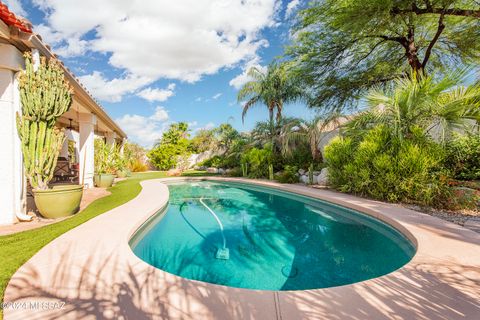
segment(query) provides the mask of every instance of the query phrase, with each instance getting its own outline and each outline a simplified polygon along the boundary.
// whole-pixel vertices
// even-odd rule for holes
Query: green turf
[[[165,172],[134,173],[131,178],[120,182],[108,189],[112,194],[95,201],[82,211],[71,218],[49,225],[36,229],[0,237],[0,295],[3,301],[4,292],[9,280],[16,270],[28,260],[44,246],[62,234],[95,217],[127,202],[136,197],[141,191],[140,181],[150,179],[161,178],[166,177]],[[198,176],[205,175],[206,172],[190,171],[183,174],[186,176]],[[0,319],[2,311],[0,307]]]

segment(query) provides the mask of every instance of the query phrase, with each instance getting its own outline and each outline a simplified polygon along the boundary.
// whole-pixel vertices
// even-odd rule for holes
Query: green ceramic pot
[[[95,186],[102,188],[107,188],[112,186],[115,176],[112,174],[95,174],[94,179]]]
[[[53,219],[70,216],[77,212],[79,209],[83,193],[83,186],[79,185],[60,185],[47,190],[33,190],[35,204],[42,216],[46,218]]]

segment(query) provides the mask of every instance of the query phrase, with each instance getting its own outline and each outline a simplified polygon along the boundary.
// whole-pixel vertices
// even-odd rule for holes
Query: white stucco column
[[[95,185],[93,184],[94,168],[94,130],[96,123],[96,116],[93,114],[80,113],[79,116],[79,129],[80,143],[79,162],[80,166],[79,170],[80,176],[79,175],[80,184],[83,182],[86,188],[91,188]]]
[[[16,113],[21,111],[19,96],[18,83],[16,79],[16,72],[23,68],[23,59],[22,55],[15,47],[5,44],[0,44],[0,167],[2,171],[0,175],[0,224],[10,224],[16,221],[16,216],[20,215],[25,213],[25,199],[26,192],[20,140],[17,134],[16,123]]]
[[[106,143],[111,146],[113,147],[115,145],[116,141],[116,137],[117,137],[115,132],[107,132],[105,138],[106,136]]]
[[[120,150],[120,154],[123,155],[124,153],[125,143],[126,145],[127,139],[123,138],[121,143]]]

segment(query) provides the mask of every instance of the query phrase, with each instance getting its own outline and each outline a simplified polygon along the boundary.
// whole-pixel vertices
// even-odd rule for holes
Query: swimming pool
[[[167,272],[189,279],[234,287],[261,290],[301,290],[323,288],[354,283],[387,274],[406,264],[415,255],[415,247],[400,232],[382,222],[356,211],[315,199],[270,188],[230,182],[196,181],[168,183],[170,195],[169,206],[150,219],[135,235],[130,243],[135,254],[144,261]]]

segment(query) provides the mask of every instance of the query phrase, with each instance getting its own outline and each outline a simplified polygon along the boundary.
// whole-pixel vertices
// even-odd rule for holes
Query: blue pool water
[[[381,222],[358,212],[325,202],[268,188],[244,184],[203,181],[169,184],[170,198],[168,208],[149,221],[130,241],[135,254],[148,263],[167,272],[186,278],[235,287],[264,290],[301,290],[344,285],[384,275],[397,269],[407,263],[415,253],[413,245],[398,231]]]

